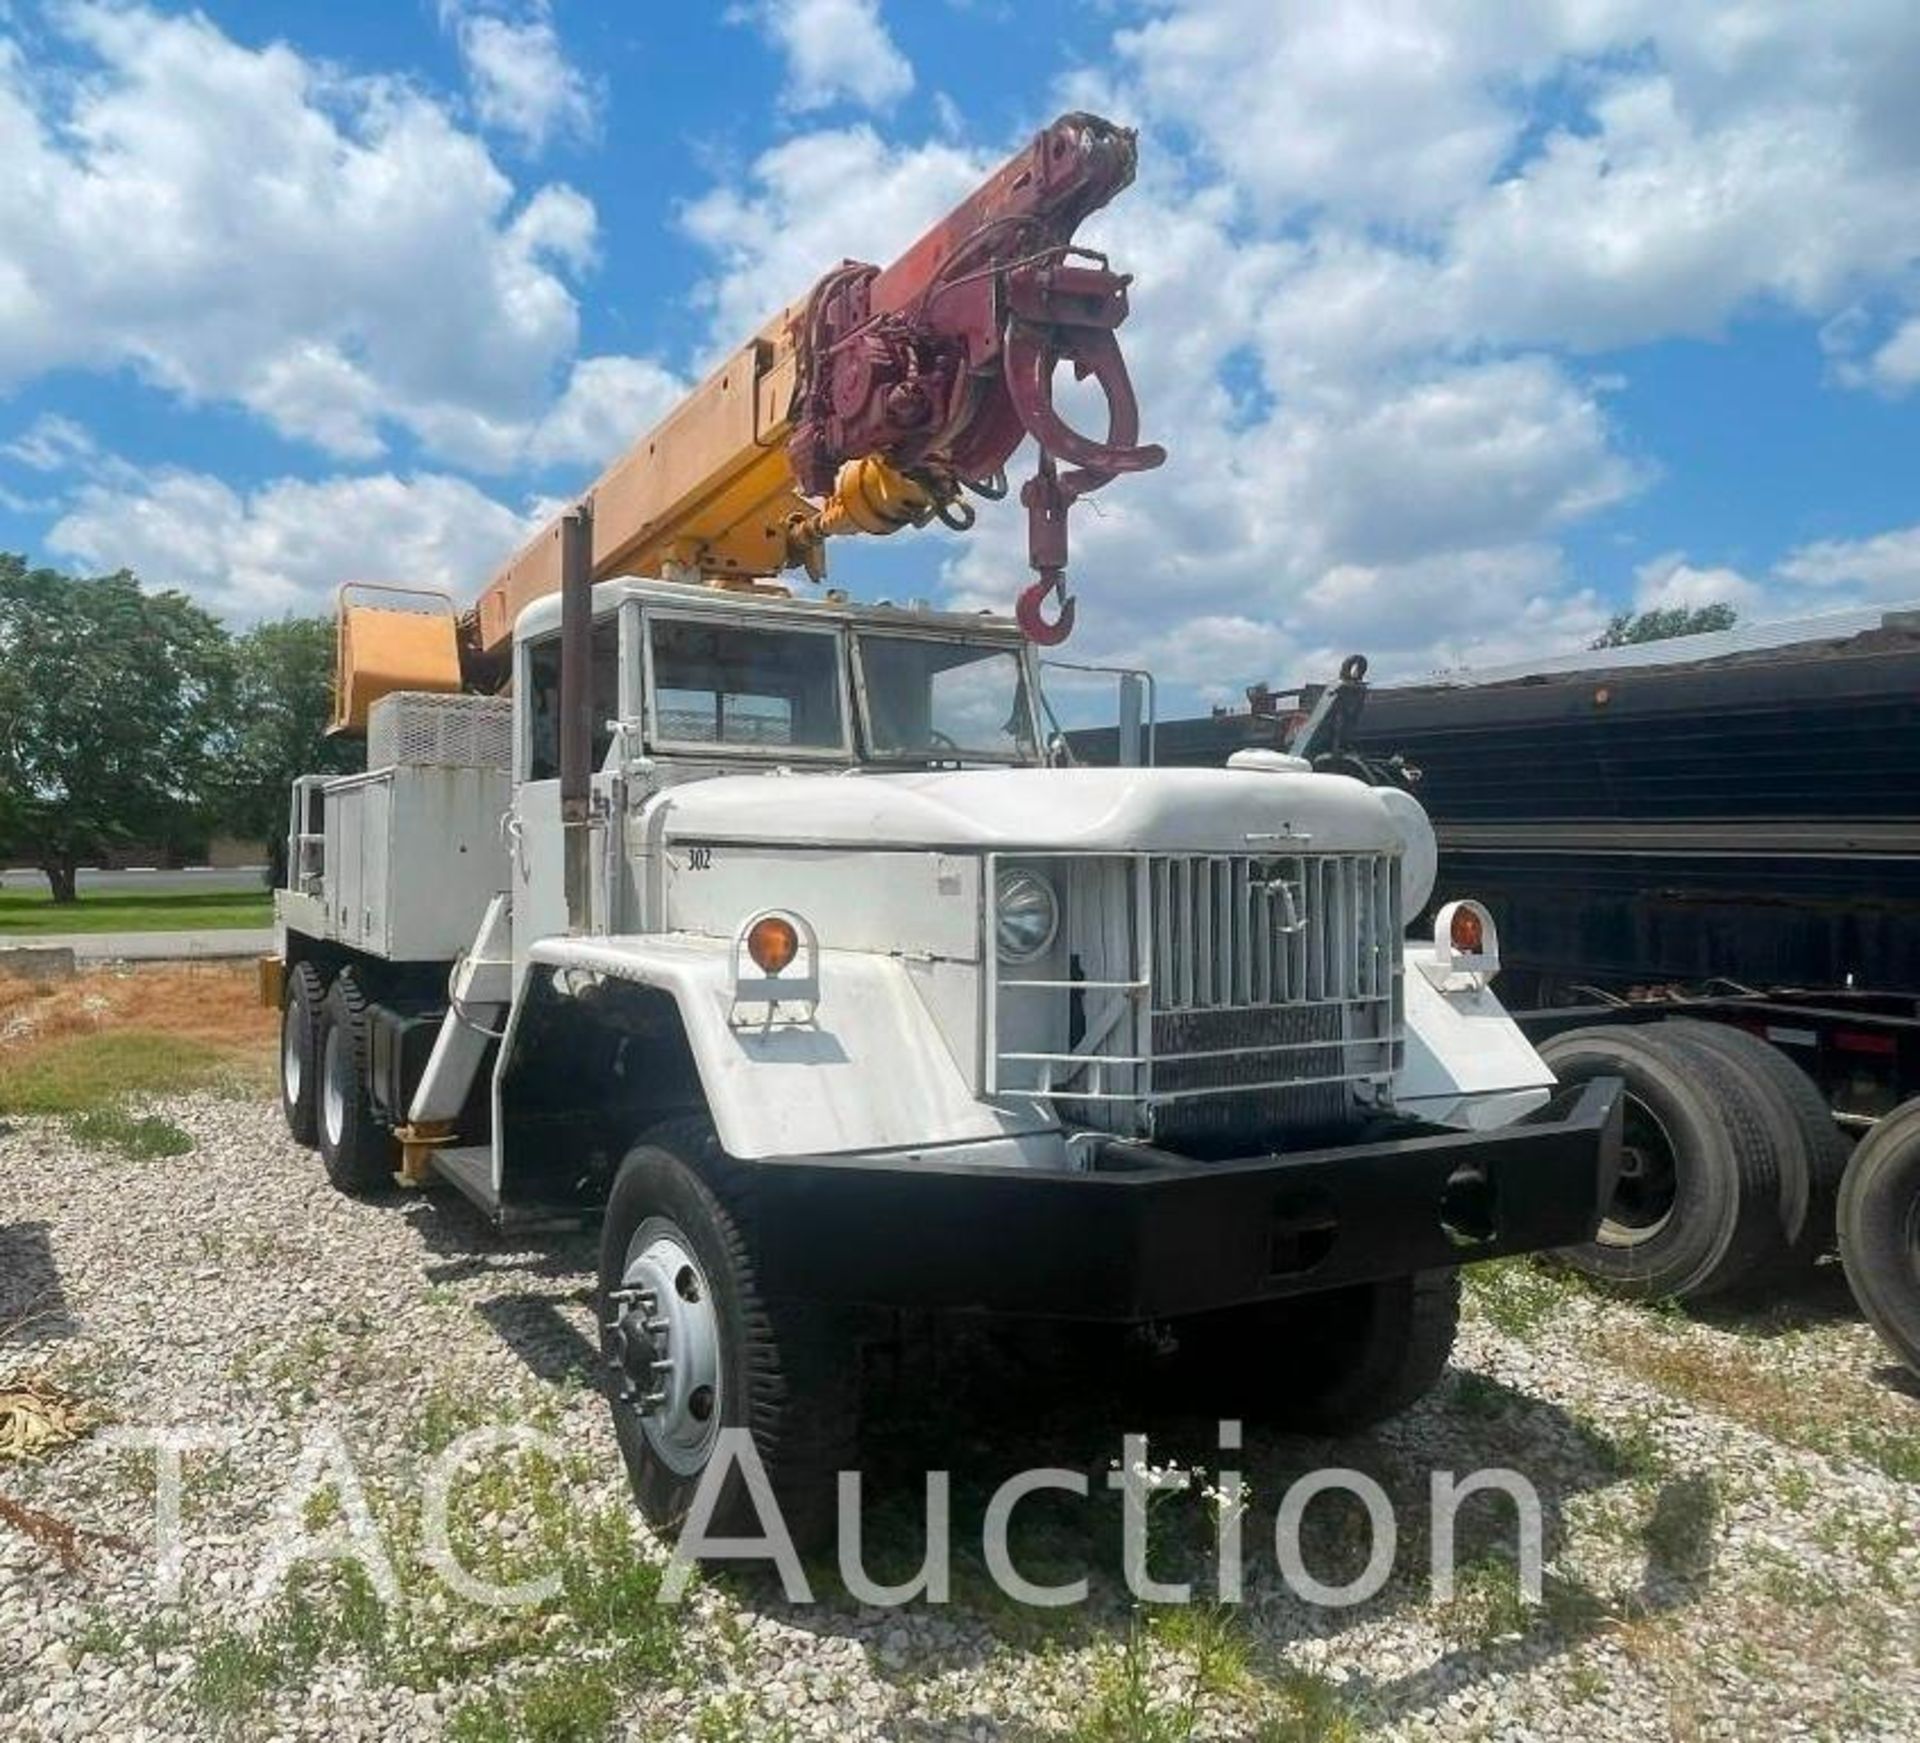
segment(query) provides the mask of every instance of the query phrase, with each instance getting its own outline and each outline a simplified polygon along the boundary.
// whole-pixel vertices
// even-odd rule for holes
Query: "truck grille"
[[[1389,997],[1398,960],[1398,931],[1393,910],[1395,860],[1383,855],[1310,856],[1161,856],[1148,861],[1152,897],[1153,989],[1155,1010],[1184,1010],[1253,1005],[1324,1004]]]
[[[1065,955],[1049,977],[1001,969],[995,995],[994,1092],[1041,1094],[1080,1124],[1147,1135],[1197,1153],[1220,1153],[1330,1132],[1365,1115],[1355,1088],[1385,1082],[1400,1065],[1400,863],[1395,855],[1296,854],[1020,857],[1050,877],[1061,894]]]

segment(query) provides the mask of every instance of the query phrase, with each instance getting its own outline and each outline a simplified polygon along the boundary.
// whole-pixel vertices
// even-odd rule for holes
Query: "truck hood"
[[[1382,792],[1346,777],[1246,769],[1127,769],[1001,769],[879,774],[776,773],[712,778],[669,787],[649,805],[650,821],[671,839],[800,847],[950,848],[1235,853],[1299,850],[1342,852],[1390,851],[1406,837],[1396,813],[1411,801],[1384,802]]]

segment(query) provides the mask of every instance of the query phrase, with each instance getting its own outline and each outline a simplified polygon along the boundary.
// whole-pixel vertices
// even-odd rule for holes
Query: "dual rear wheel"
[[[1831,1245],[1836,1195],[1847,1149],[1817,1088],[1793,1063],[1758,1037],[1722,1024],[1676,1020],[1575,1030],[1550,1038],[1539,1051],[1564,1084],[1610,1075],[1624,1081],[1622,1164],[1618,1181],[1594,1241],[1560,1255],[1569,1266],[1633,1299],[1697,1299],[1809,1264]]]
[[[290,1133],[299,1144],[317,1148],[331,1183],[344,1192],[358,1196],[378,1192],[390,1184],[397,1157],[395,1140],[373,1108],[370,1095],[368,1002],[356,969],[342,968],[328,986],[314,963],[301,963],[289,972],[283,1009],[280,1057],[281,1103]]]
[[[1841,1254],[1853,1293],[1885,1342],[1916,1375],[1920,1375],[1920,1100],[1913,1100],[1882,1118],[1856,1148],[1841,1188],[1838,1217]]]

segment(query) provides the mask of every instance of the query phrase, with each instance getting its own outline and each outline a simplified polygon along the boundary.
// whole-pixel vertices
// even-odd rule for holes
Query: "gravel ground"
[[[1428,1402],[1372,1437],[1340,1443],[1256,1439],[1234,1458],[1250,1486],[1245,1603],[1138,1612],[1121,1586],[1114,1498],[1032,1510],[1015,1549],[1036,1579],[1092,1571],[1090,1603],[1042,1612],[999,1598],[978,1571],[979,1499],[1005,1470],[1053,1462],[1104,1477],[1127,1423],[1112,1402],[1068,1385],[1037,1393],[995,1371],[906,1377],[886,1464],[954,1468],[958,1554],[953,1602],[875,1610],[841,1595],[795,1606],[753,1572],[700,1580],[677,1611],[652,1602],[664,1553],[633,1521],[588,1365],[589,1243],[575,1236],[509,1244],[439,1192],[371,1206],[337,1197],[267,1104],[200,1096],[153,1106],[193,1141],[186,1155],[146,1161],[82,1147],[56,1122],[18,1121],[0,1137],[0,1330],[0,1379],[47,1371],[111,1421],[37,1465],[0,1465],[0,1495],[87,1531],[76,1567],[0,1523],[0,1733],[24,1737],[527,1738],[1248,1739],[1910,1739],[1920,1734],[1920,1406],[1827,1274],[1771,1306],[1698,1319],[1625,1308],[1521,1266],[1476,1281],[1453,1372]],[[1371,1473],[1392,1497],[1399,1555],[1385,1591],[1353,1609],[1314,1609],[1285,1588],[1273,1555],[1271,1512],[1294,1475],[1328,1464]],[[454,1539],[467,1563],[505,1580],[562,1569],[561,1590],[531,1609],[495,1611],[464,1600],[419,1565],[420,1471],[464,1429],[530,1423],[566,1445],[560,1459],[494,1450],[453,1489]],[[1478,1501],[1462,1513],[1459,1588],[1442,1602],[1427,1579],[1429,1472],[1518,1469],[1543,1497],[1548,1569],[1540,1604],[1520,1593],[1505,1505]],[[266,1591],[255,1585],[278,1522],[320,1534],[352,1524],[351,1496],[323,1481],[304,1503],[301,1459],[331,1448],[348,1462],[395,1569],[388,1603],[341,1563],[311,1563]],[[186,1455],[178,1595],[156,1588],[154,1456],[112,1442],[139,1428],[190,1429],[218,1445]],[[1211,1524],[1198,1497],[1155,1503],[1155,1573],[1210,1576]],[[1323,1580],[1349,1577],[1366,1559],[1362,1515],[1333,1498],[1309,1510],[1305,1558]],[[919,1501],[894,1483],[871,1521],[876,1556],[903,1575],[919,1564]],[[1209,1424],[1152,1423],[1154,1459],[1220,1465]]]

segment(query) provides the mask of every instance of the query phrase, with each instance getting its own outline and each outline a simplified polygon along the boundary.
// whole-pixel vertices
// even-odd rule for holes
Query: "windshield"
[[[1023,663],[1017,651],[1009,647],[863,633],[856,638],[863,685],[867,744],[873,756],[942,760],[1038,761]]]
[[[831,632],[764,628],[655,617],[650,620],[651,672],[655,740],[665,743],[840,752],[846,748],[839,637]]]

